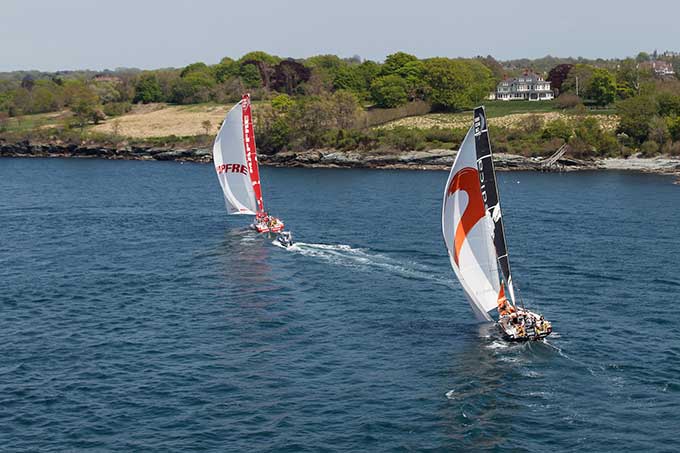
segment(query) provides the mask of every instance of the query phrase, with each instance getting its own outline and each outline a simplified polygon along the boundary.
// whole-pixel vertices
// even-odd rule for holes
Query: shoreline
[[[402,151],[364,152],[324,149],[296,152],[289,151],[271,155],[258,155],[261,165],[277,167],[306,168],[354,168],[420,170],[449,170],[455,157],[455,151],[444,149],[438,149],[419,151]],[[41,144],[26,142],[18,143],[0,143],[0,157],[27,158],[97,158],[113,160],[175,161],[203,163],[209,163],[213,160],[211,150],[207,148],[171,149],[156,147],[130,146],[120,148],[94,145]],[[493,155],[497,171],[534,171],[557,172],[606,170],[631,171],[671,175],[677,176],[680,184],[680,156],[659,156],[651,158],[638,157],[594,159],[585,160],[566,157],[559,160],[556,166],[546,168],[542,166],[543,159],[503,153],[498,153]]]

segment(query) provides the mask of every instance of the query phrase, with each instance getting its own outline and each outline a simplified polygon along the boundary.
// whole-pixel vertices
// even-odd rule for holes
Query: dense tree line
[[[615,141],[610,140],[609,145],[597,144],[602,149],[612,149],[617,142],[623,148],[640,149],[646,154],[652,155],[658,152],[677,152],[680,145],[680,82],[677,77],[661,76],[654,73],[651,68],[640,64],[653,57],[641,52],[635,59],[631,58],[620,60],[611,69],[583,63],[573,64],[560,64],[551,69],[547,78],[558,93],[557,104],[564,107],[577,108],[583,104],[598,107],[613,106],[620,120]],[[676,65],[676,59],[668,59],[669,63]]]
[[[199,61],[185,67],[145,71],[122,69],[100,73],[85,71],[49,73],[21,72],[0,74],[0,119],[29,114],[71,110],[70,127],[80,128],[129,111],[133,104],[162,102],[175,104],[228,103],[237,101],[245,90],[256,100],[268,100],[257,107],[259,145],[264,152],[277,152],[284,149],[324,147],[373,149],[387,144],[398,148],[418,149],[438,142],[437,137],[451,139],[452,135],[396,129],[389,132],[366,129],[372,122],[366,118],[375,110],[408,114],[410,105],[425,105],[436,111],[463,111],[481,103],[502,79],[530,70],[545,74],[558,96],[556,107],[581,111],[588,108],[614,108],[621,119],[616,134],[604,133],[589,120],[567,125],[559,123],[536,126],[528,124],[522,134],[500,131],[500,146],[512,151],[520,144],[541,149],[556,140],[568,141],[579,151],[613,153],[628,149],[640,149],[649,154],[671,150],[680,140],[680,82],[675,78],[659,79],[644,63],[660,56],[641,53],[635,58],[611,60],[559,59],[551,57],[535,60],[518,60],[502,63],[489,56],[470,59],[434,58],[421,59],[403,52],[394,53],[381,62],[325,54],[296,60],[254,51],[235,59],[227,57],[212,66]],[[680,72],[680,58],[665,58]]]
[[[342,91],[352,93],[362,105],[391,108],[416,100],[430,100],[435,107],[445,110],[458,110],[470,107],[481,100],[494,86],[493,72],[488,67],[489,61],[439,58],[421,60],[412,55],[401,52],[388,56],[384,63],[357,59],[342,59],[334,55],[320,55],[302,60],[284,59],[259,51],[247,53],[236,61],[228,57],[213,65],[197,62],[180,69],[164,69],[134,73],[111,71],[104,75],[85,72],[70,74],[67,79],[58,74],[24,73],[22,78],[0,77],[0,111],[10,116],[49,112],[72,107],[73,91],[93,100],[93,109],[112,114],[124,109],[124,105],[106,106],[110,104],[166,102],[178,104],[189,104],[207,102],[229,102],[237,100],[244,91],[249,90],[255,99],[270,99],[281,93],[294,97],[315,96]]]

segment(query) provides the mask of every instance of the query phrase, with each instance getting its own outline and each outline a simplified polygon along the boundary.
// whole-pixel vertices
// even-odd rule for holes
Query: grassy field
[[[26,115],[16,117],[8,118],[5,127],[5,131],[11,133],[24,133],[41,128],[57,126],[63,122],[64,118],[70,116],[70,112],[52,112],[40,114]]]
[[[466,129],[470,127],[472,120],[472,116],[471,112],[450,114],[438,113],[399,119],[378,127],[389,129],[396,127],[402,127],[424,129],[439,128],[448,129],[446,128]],[[565,113],[556,111],[538,112],[509,114],[502,116],[489,117],[489,123],[491,126],[502,127],[513,129],[518,129],[524,126],[531,117],[536,117],[543,123],[560,119],[568,122],[572,122],[578,120],[578,115]],[[598,120],[602,128],[606,130],[615,130],[618,124],[618,118],[614,115],[602,115],[591,115]]]
[[[207,135],[213,135],[217,133],[219,126],[230,106],[213,104],[206,104],[182,106],[174,106],[162,104],[147,104],[137,106],[130,112],[119,117],[112,118],[99,125],[91,127],[92,131],[100,133],[115,133],[126,137],[137,138],[146,138],[172,136],[193,136],[206,134],[206,130],[203,124],[206,120],[210,122],[210,127]]]

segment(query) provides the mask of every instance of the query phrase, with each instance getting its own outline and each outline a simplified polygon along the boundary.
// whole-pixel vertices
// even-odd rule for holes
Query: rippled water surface
[[[262,169],[266,203],[291,228],[300,244],[291,252],[272,246],[271,240],[247,231],[248,218],[227,217],[211,165],[87,160],[1,159],[0,168],[0,449],[11,451],[483,451],[677,451],[680,447],[680,335],[678,331],[680,188],[667,177],[613,172],[569,174],[502,173],[500,186],[514,277],[526,302],[554,322],[555,333],[547,343],[508,345],[474,319],[448,263],[438,223],[444,172],[278,169]]]

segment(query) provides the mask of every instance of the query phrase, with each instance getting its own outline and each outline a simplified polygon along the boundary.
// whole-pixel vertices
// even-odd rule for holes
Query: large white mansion
[[[526,73],[523,75],[515,78],[503,80],[497,87],[496,92],[492,95],[495,99],[507,101],[512,100],[526,100],[533,101],[550,100],[555,98],[549,81],[545,81],[541,76],[533,73]]]

